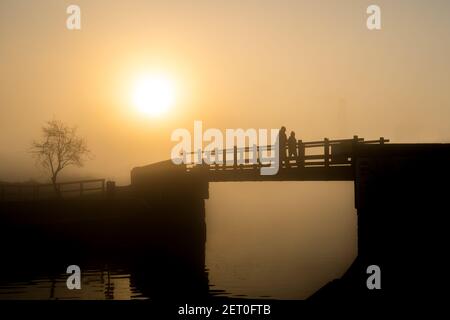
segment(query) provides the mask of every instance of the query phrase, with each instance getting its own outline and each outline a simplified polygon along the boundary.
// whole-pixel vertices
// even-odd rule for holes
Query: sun
[[[176,99],[176,92],[174,82],[166,76],[158,74],[153,75],[147,75],[140,78],[135,82],[132,98],[134,106],[142,113],[153,117],[163,115],[161,114],[167,113],[174,104]]]

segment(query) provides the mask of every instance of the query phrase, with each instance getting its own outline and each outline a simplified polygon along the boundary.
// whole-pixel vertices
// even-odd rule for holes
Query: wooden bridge
[[[288,146],[280,148],[281,153],[279,167],[277,174],[271,175],[261,175],[261,168],[271,166],[264,160],[268,158],[262,156],[264,152],[274,152],[274,146],[257,146],[219,150],[213,150],[208,154],[220,157],[220,163],[209,164],[203,163],[199,165],[191,164],[176,165],[169,160],[133,169],[131,175],[132,185],[143,179],[156,187],[171,186],[180,182],[189,188],[195,188],[199,176],[201,181],[214,182],[237,181],[350,181],[355,180],[354,168],[355,162],[354,151],[357,145],[363,145],[375,144],[382,145],[390,141],[382,137],[376,140],[366,140],[355,135],[352,139],[331,140],[327,138],[322,140],[305,142],[298,140],[295,147],[295,155],[287,156]],[[112,194],[116,188],[113,182],[107,182],[103,179],[95,179],[60,183],[56,184],[57,193],[52,184],[0,184],[0,201],[17,201],[38,200],[54,198],[59,194],[63,198],[97,195]],[[203,157],[208,151],[200,151]],[[192,152],[188,155],[199,154]]]
[[[274,146],[256,146],[240,148],[235,146],[233,149],[215,150],[209,152],[208,156],[217,154],[221,159],[220,163],[208,164],[204,163],[199,165],[189,164],[184,166],[186,173],[196,173],[201,172],[206,176],[208,181],[214,182],[227,181],[325,181],[333,180],[338,181],[354,181],[354,163],[355,159],[353,151],[358,144],[377,144],[382,145],[390,141],[382,137],[376,140],[365,140],[355,135],[352,139],[331,140],[327,138],[323,140],[305,142],[301,140],[297,141],[294,155],[288,157],[288,146],[280,148],[280,159],[278,174],[272,175],[261,175],[261,168],[271,165],[260,160],[262,152],[273,151]],[[191,152],[187,154],[196,156],[199,152]],[[204,157],[207,151],[201,151]],[[155,164],[146,167],[150,169]]]

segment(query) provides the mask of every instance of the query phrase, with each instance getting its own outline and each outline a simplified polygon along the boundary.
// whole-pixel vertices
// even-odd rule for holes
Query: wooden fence
[[[64,198],[88,195],[91,194],[103,194],[106,192],[105,183],[105,179],[95,179],[91,180],[86,180],[56,183],[57,193],[55,190],[53,184],[0,184],[0,201],[23,201],[30,200],[49,199],[57,197],[59,193]]]

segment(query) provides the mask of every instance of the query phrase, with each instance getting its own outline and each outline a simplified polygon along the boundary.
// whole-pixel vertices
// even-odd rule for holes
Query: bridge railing
[[[289,147],[280,148],[280,153],[281,167],[295,168],[314,167],[351,166],[353,163],[353,151],[355,144],[383,144],[390,141],[382,137],[375,140],[365,140],[355,135],[352,139],[343,139],[331,140],[327,138],[323,140],[305,142],[301,140],[297,140],[294,153],[289,155]],[[264,152],[272,152],[276,146],[270,145],[260,146],[254,145],[239,148],[235,146],[233,149],[214,150],[208,151],[202,150],[184,153],[187,155],[201,158],[204,166],[204,156],[214,156],[212,160],[219,160],[209,166],[209,170],[253,169],[271,165],[267,161],[268,156],[263,156]],[[187,163],[187,170],[189,171],[196,166],[194,163]]]
[[[0,184],[0,201],[15,201],[36,200],[49,199],[54,198],[58,195],[53,184]],[[64,198],[82,196],[92,194],[103,194],[106,192],[105,183],[105,179],[92,179],[90,180],[84,180],[68,182],[57,183],[56,187],[60,195]]]

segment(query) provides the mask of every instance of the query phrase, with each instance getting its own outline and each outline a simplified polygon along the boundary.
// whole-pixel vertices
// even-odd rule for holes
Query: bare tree
[[[33,141],[31,149],[31,152],[41,166],[48,172],[55,191],[58,196],[60,196],[60,192],[56,184],[58,175],[66,166],[74,165],[79,167],[83,166],[85,160],[90,152],[84,139],[77,136],[76,127],[70,127],[58,120],[52,120],[42,127],[42,139],[39,141]]]

